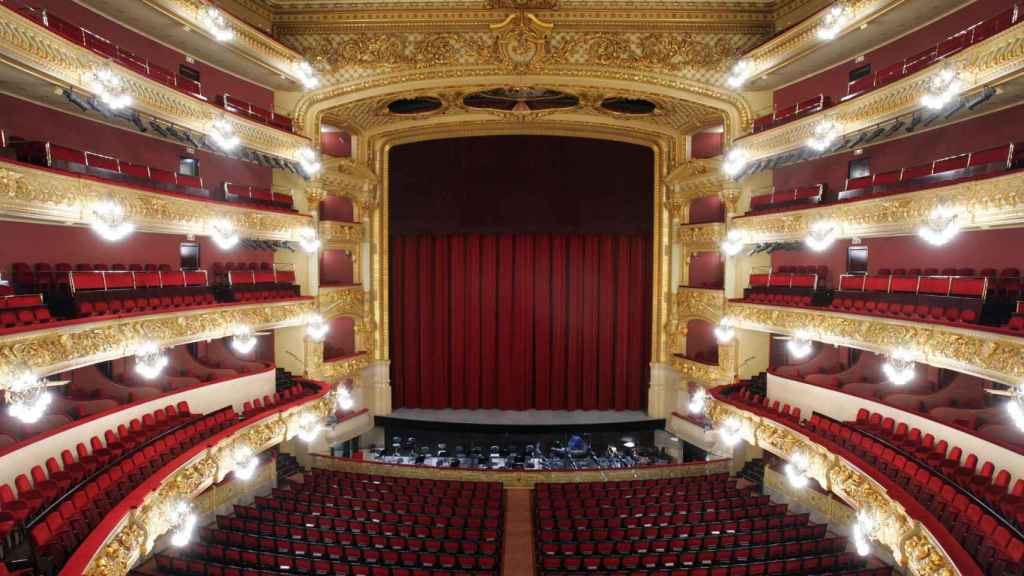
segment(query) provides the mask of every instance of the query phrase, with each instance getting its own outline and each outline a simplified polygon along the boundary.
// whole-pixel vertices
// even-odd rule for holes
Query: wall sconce
[[[118,202],[111,200],[107,200],[96,203],[91,209],[91,228],[104,239],[111,242],[118,241],[128,236],[134,231],[135,227],[127,218],[123,206]]]
[[[310,227],[299,229],[298,236],[298,242],[303,250],[308,253],[314,253],[320,248],[321,242],[317,235],[317,231]]]
[[[806,142],[807,146],[816,151],[821,152],[829,148],[841,135],[841,126],[830,117],[826,116],[814,125],[812,135]]]
[[[303,171],[306,175],[311,177],[320,171],[321,165],[317,151],[311,147],[307,147],[300,149],[297,153],[297,159]]]
[[[958,69],[946,63],[935,74],[928,79],[926,90],[920,101],[923,106],[933,110],[941,110],[958,96],[963,86],[961,75]]]
[[[742,423],[736,417],[729,417],[722,425],[719,430],[720,437],[726,445],[732,447],[739,443],[742,438]]]
[[[355,401],[348,387],[341,384],[339,384],[336,390],[336,396],[338,408],[343,411],[349,411],[354,407]]]
[[[732,148],[725,156],[722,165],[723,172],[730,178],[740,173],[746,166],[750,157],[742,148]]]
[[[822,252],[828,249],[835,241],[838,235],[837,227],[832,222],[817,222],[812,226],[804,240],[805,244],[814,251],[818,252]]]
[[[691,414],[704,414],[707,405],[708,395],[705,389],[701,387],[697,389],[697,390],[690,399],[688,403],[688,409]]]
[[[235,130],[234,125],[222,114],[212,123],[208,134],[218,148],[225,152],[230,152],[239,146],[241,141]]]
[[[223,13],[215,7],[211,6],[206,6],[200,11],[199,20],[203,27],[219,42],[224,43],[233,40],[235,34]]]
[[[218,247],[223,250],[229,250],[239,243],[240,237],[233,224],[227,220],[217,220],[210,223],[210,236]]]
[[[314,441],[323,428],[319,417],[306,411],[300,418],[298,426],[298,437],[305,442],[310,443]]]
[[[898,386],[902,386],[911,381],[916,376],[914,359],[915,355],[913,351],[906,349],[897,349],[890,355],[882,366],[883,372],[894,385]]]
[[[146,379],[152,380],[159,376],[169,361],[156,342],[148,341],[140,345],[135,354],[135,371]]]
[[[171,544],[176,547],[182,547],[188,544],[191,539],[195,526],[197,522],[197,518],[190,504],[185,501],[179,501],[169,509],[168,515],[171,526],[172,533],[171,538]]]
[[[330,328],[329,325],[322,316],[318,314],[311,315],[307,323],[306,334],[313,340],[318,342],[323,341]]]
[[[257,343],[257,339],[251,328],[247,326],[241,326],[236,329],[231,341],[231,345],[234,350],[242,354],[248,354],[254,349]]]
[[[736,255],[744,248],[745,244],[742,240],[742,234],[737,230],[732,230],[727,233],[725,240],[719,245],[728,258]]]
[[[918,236],[933,246],[942,246],[951,241],[960,232],[959,214],[952,206],[940,205],[933,209],[925,223],[917,229]]]
[[[133,99],[129,93],[123,77],[116,73],[110,66],[100,66],[85,75],[84,81],[91,92],[111,110],[119,110],[131,106]]]
[[[235,446],[232,456],[234,463],[234,473],[236,477],[242,480],[248,480],[252,478],[259,463],[259,458],[247,444],[240,443]]]
[[[792,455],[789,462],[784,467],[785,474],[789,483],[793,488],[802,489],[807,486],[809,479],[807,473],[809,463],[806,457],[800,451]]]
[[[852,536],[857,552],[861,556],[867,556],[871,550],[870,542],[877,538],[877,532],[878,524],[876,516],[872,509],[864,508],[858,511],[852,531]]]
[[[809,335],[806,331],[800,330],[787,342],[787,349],[792,356],[797,359],[801,359],[809,355],[813,348]]]
[[[723,317],[713,331],[717,342],[720,344],[726,344],[733,340],[735,336],[735,330],[733,326],[733,320],[728,317]]]
[[[749,59],[741,59],[733,66],[727,79],[727,85],[734,89],[739,89],[751,76],[753,66]]]

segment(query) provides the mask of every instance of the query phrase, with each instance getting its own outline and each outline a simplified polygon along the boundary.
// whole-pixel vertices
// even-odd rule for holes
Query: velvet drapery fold
[[[652,250],[650,237],[639,235],[510,235],[459,234],[451,235],[398,235],[390,237],[390,329],[392,398],[395,407],[451,409],[636,410],[644,408],[650,353]]]

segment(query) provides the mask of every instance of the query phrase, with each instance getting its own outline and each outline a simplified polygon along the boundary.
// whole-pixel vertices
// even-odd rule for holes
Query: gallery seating
[[[832,105],[831,97],[819,93],[819,95],[806,99],[798,103],[779,108],[772,113],[755,119],[752,128],[754,133],[762,132],[823,110]]]
[[[0,328],[11,328],[41,324],[46,324],[55,320],[44,303],[43,294],[9,294],[0,296]]]
[[[285,131],[291,132],[293,129],[293,123],[290,118],[276,113],[271,110],[262,108],[226,93],[217,97],[216,102],[227,111],[257,122],[263,123]]]
[[[821,203],[824,199],[826,187],[823,183],[818,185],[805,186],[782,190],[773,190],[769,193],[752,196],[750,202],[751,212],[765,212],[775,209],[787,208],[804,204],[811,205]]]
[[[293,203],[293,198],[290,194],[276,193],[270,189],[228,182],[223,184],[225,200],[236,202],[261,205],[274,208],[292,210],[294,206]]]
[[[814,293],[824,286],[818,283],[828,277],[828,268],[824,266],[781,266],[776,270],[771,269],[767,272],[752,273],[749,278],[749,288],[745,289],[745,298],[757,302],[800,305],[808,306],[812,303]]]
[[[229,269],[226,264],[214,263],[214,276],[220,280],[222,284],[226,285],[223,293],[226,300],[231,301],[246,302],[292,298],[299,295],[299,288],[295,283],[295,272],[291,270],[278,270],[274,268],[269,269],[262,267],[258,269],[244,268]]]
[[[975,323],[980,319],[983,305],[988,294],[989,279],[983,276],[925,275],[844,274],[840,276],[839,284],[830,306],[834,310],[848,310],[869,314],[898,316],[939,321]]]

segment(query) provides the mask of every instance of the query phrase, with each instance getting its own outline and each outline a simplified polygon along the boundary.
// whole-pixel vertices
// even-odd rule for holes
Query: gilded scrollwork
[[[319,308],[324,317],[329,319],[340,316],[347,316],[360,318],[365,317],[366,293],[363,287],[359,285],[343,286],[321,287],[318,297]]]
[[[324,220],[319,223],[320,240],[329,247],[342,247],[349,250],[357,250],[359,245],[364,239],[364,226],[359,223],[353,223]]]
[[[678,287],[675,296],[675,317],[681,322],[696,318],[705,320],[710,323],[718,323],[724,313],[725,297],[723,290],[685,287]]]

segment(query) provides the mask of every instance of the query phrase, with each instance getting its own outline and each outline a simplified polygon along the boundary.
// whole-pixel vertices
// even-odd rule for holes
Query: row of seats
[[[97,316],[164,311],[173,309],[212,305],[217,302],[213,291],[209,286],[206,270],[182,270],[178,271],[140,272],[120,271],[75,271],[68,273],[70,294],[74,316],[79,318]]]
[[[251,401],[245,401],[243,405],[243,418],[251,418],[272,410],[279,405],[291,402],[312,393],[311,391],[301,386],[292,386],[280,392],[276,392],[272,397],[269,395],[264,395],[262,399],[256,398]]]
[[[270,110],[259,107],[246,101],[226,93],[217,98],[217,103],[227,111],[240,116],[290,132],[293,130],[293,122],[289,117],[282,115]]]
[[[792,407],[787,403],[783,403],[781,407],[779,400],[771,401],[767,396],[763,396],[751,392],[747,389],[743,389],[735,398],[744,403],[749,410],[764,415],[768,415],[790,421],[798,425],[801,421],[801,409],[798,407]]]
[[[273,498],[355,511],[364,510],[370,512],[378,511],[386,513],[405,514],[450,515],[453,508],[460,508],[469,516],[486,517],[500,517],[500,497],[490,498],[479,496],[444,496],[417,494],[400,494],[393,492],[379,492],[368,490],[317,489],[313,491],[298,490],[290,488],[275,488],[272,492]]]
[[[859,96],[931,66],[971,46],[997,34],[1020,22],[1024,15],[1016,4],[1009,9],[948,37],[940,42],[918,53],[861,78],[848,82],[847,93],[840,101],[844,101]],[[752,125],[755,133],[770,129],[824,109],[831,105],[832,97],[825,95],[819,95],[810,99],[778,109],[771,114],[757,118]]]
[[[246,185],[224,182],[224,194],[226,200],[264,205],[276,208],[287,209],[291,210],[294,206],[293,197],[289,194],[277,193],[270,189]]]
[[[623,546],[632,546],[636,550],[672,540],[729,533],[762,532],[806,524],[806,519],[800,515],[786,514],[788,507],[783,503],[732,509],[734,515],[744,514],[743,519],[704,521],[699,522],[667,519],[650,525],[627,527],[630,522],[624,522],[619,518],[596,518],[540,520],[541,547],[559,541],[563,543],[578,543],[608,541],[628,541]]]
[[[783,190],[773,190],[769,193],[755,195],[750,198],[750,208],[752,212],[757,212],[773,209],[784,208],[802,204],[817,204],[821,202],[826,189],[824,184],[797,187]]]
[[[0,328],[16,328],[41,324],[46,324],[55,320],[44,303],[42,294],[7,294],[0,297]]]
[[[469,576],[474,573],[494,576],[495,572],[482,570],[464,571],[436,568],[409,568],[394,566],[359,564],[324,559],[293,557],[287,559],[287,564],[273,569],[258,569],[259,564],[247,566],[216,563],[211,560],[180,557],[164,553],[156,554],[157,566],[163,573],[178,576],[278,576],[285,574],[337,575],[338,576]]]

